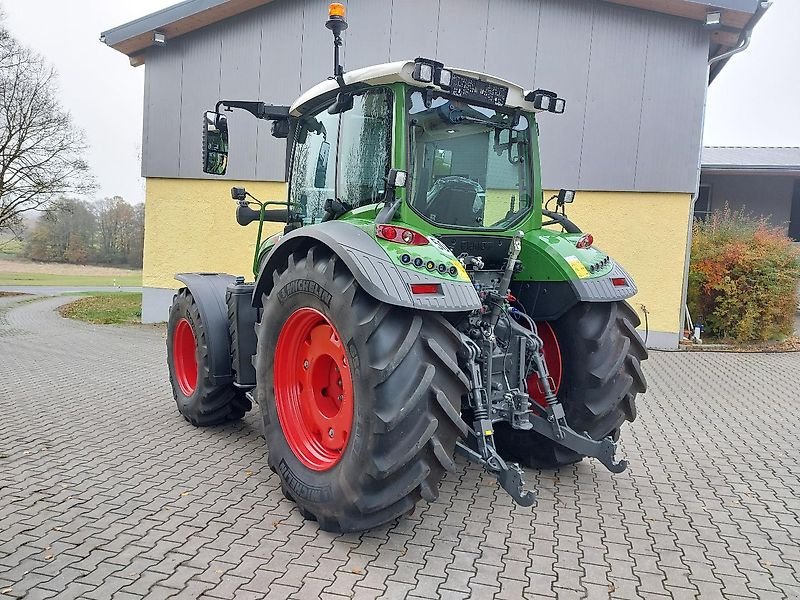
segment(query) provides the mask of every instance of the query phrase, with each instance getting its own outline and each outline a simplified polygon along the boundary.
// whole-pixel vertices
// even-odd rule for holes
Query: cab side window
[[[382,201],[385,193],[385,179],[390,168],[391,156],[392,98],[390,90],[377,88],[355,96],[352,109],[342,114],[342,130],[340,142],[339,189],[339,199],[354,208]]]
[[[339,115],[328,114],[326,106],[316,114],[308,115],[302,118],[297,127],[295,138],[292,173],[290,183],[290,200],[301,214],[305,225],[320,222],[325,213],[325,201],[336,196],[336,151],[339,134]]]
[[[293,164],[290,185],[290,200],[303,215],[304,224],[319,223],[325,215],[325,202],[330,199],[336,199],[348,209],[382,201],[385,191],[385,178],[391,165],[392,95],[390,89],[376,88],[354,96],[352,109],[340,114],[332,115],[328,112],[328,104],[302,118],[297,127],[293,152]]]

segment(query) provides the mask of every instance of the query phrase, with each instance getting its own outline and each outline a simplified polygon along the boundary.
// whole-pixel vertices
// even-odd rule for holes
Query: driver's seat
[[[482,215],[474,211],[476,196],[476,190],[474,186],[465,182],[449,182],[446,186],[439,192],[427,208],[426,213],[435,221],[442,224],[458,226],[474,227],[482,225]]]

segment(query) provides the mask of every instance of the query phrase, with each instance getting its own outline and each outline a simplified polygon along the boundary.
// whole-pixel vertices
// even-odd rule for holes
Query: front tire
[[[616,439],[624,422],[636,420],[635,396],[646,391],[646,382],[639,363],[647,358],[647,350],[635,329],[639,324],[639,317],[626,301],[602,303],[579,303],[558,320],[551,323],[560,347],[563,373],[558,397],[564,407],[567,423],[577,432],[587,432],[591,438],[598,440],[611,435]],[[513,430],[507,424],[498,428],[496,439],[498,449],[503,457],[536,468],[561,466],[581,461],[583,456],[532,431]]]
[[[323,245],[290,255],[286,269],[275,276],[272,291],[263,298],[263,314],[258,326],[257,397],[262,410],[270,467],[279,474],[285,494],[296,502],[304,516],[318,520],[321,529],[339,532],[363,531],[386,523],[411,511],[420,499],[435,500],[444,471],[455,467],[452,459],[457,439],[466,434],[467,426],[460,418],[461,396],[467,392],[467,381],[455,360],[461,337],[440,314],[415,311],[380,303],[362,290],[344,264]]]
[[[251,404],[242,391],[231,384],[215,386],[210,377],[207,332],[191,292],[183,287],[174,297],[169,316],[167,334],[167,360],[172,390],[179,411],[193,426],[212,426],[239,419],[251,408]]]

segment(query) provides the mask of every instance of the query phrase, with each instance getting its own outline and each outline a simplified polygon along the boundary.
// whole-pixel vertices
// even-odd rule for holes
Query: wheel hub
[[[335,327],[328,318],[315,308],[303,307],[292,313],[281,330],[276,347],[274,365],[274,387],[277,412],[282,431],[291,450],[304,465],[313,470],[325,471],[337,464],[343,455],[351,432],[354,412],[353,385],[345,348]]]
[[[193,394],[197,386],[198,373],[197,356],[197,342],[191,324],[186,318],[182,318],[176,325],[173,336],[173,365],[175,376],[182,393],[188,397]]]

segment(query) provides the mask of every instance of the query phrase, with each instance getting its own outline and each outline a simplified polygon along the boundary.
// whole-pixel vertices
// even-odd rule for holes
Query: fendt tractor
[[[564,112],[565,100],[542,88],[530,91],[497,77],[447,66],[426,57],[345,71],[338,58],[346,23],[343,5],[333,3],[326,26],[333,31],[334,74],[285,107],[254,101],[221,100],[203,117],[204,172],[223,176],[228,162],[228,124],[223,112],[239,108],[271,122],[271,135],[288,141],[288,199],[262,202],[240,187],[232,188],[238,224],[259,223],[252,282],[228,274],[184,273],[170,312],[167,345],[171,383],[180,413],[196,427],[240,419],[257,401],[262,415],[270,468],[279,476],[284,494],[323,529],[343,532],[370,529],[409,513],[419,500],[435,501],[444,471],[455,469],[456,453],[483,466],[520,505],[531,506],[536,496],[524,486],[522,467],[556,467],[592,457],[617,474],[628,465],[615,456],[622,424],[636,418],[635,397],[646,389],[640,364],[648,355],[636,329],[640,322],[626,300],[637,292],[632,278],[565,215],[565,206],[574,201],[574,191],[562,190],[543,205],[536,114]],[[285,222],[284,230],[261,241],[263,222]]]

